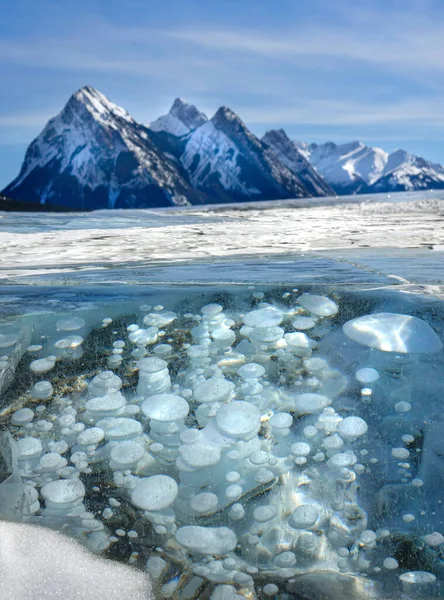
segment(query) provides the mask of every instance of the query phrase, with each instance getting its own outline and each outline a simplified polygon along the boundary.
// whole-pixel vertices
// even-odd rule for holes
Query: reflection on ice
[[[418,354],[439,352],[443,346],[441,341],[431,327],[420,319],[411,316],[389,313],[378,313],[351,320],[344,325],[344,333],[351,339],[360,344],[386,352],[395,352],[403,354]]]
[[[267,294],[216,295],[209,304],[196,297],[121,310],[111,317],[96,313],[47,317],[25,345],[16,378],[28,381],[27,389],[11,386],[11,410],[6,423],[15,441],[2,436],[6,478],[0,486],[0,508],[5,518],[59,529],[86,544],[91,551],[139,566],[155,579],[159,598],[230,600],[237,598],[380,598],[438,596],[443,575],[441,559],[444,527],[441,500],[444,485],[442,403],[444,388],[441,340],[429,324],[418,317],[392,313],[361,314],[352,299],[274,290]],[[20,341],[19,335],[2,359],[7,365]],[[4,343],[13,332],[4,331]]]

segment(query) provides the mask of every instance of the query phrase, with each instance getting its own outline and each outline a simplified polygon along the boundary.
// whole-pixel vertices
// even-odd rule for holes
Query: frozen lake
[[[2,426],[13,436],[0,439],[3,456],[0,511],[4,519],[62,529],[97,554],[137,567],[153,579],[156,597],[181,600],[300,599],[310,600],[440,598],[444,593],[444,513],[441,500],[444,488],[442,399],[444,395],[444,194],[416,194],[368,198],[301,202],[147,211],[103,211],[86,214],[1,214],[0,382]]]

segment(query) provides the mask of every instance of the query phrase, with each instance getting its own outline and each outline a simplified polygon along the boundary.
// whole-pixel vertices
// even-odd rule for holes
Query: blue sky
[[[59,112],[72,93],[85,84],[93,85],[139,120],[147,123],[166,112],[177,95],[183,97],[210,115],[222,104],[229,105],[258,136],[271,128],[284,127],[290,136],[307,141],[347,141],[356,139],[391,150],[401,147],[444,164],[444,2],[440,0],[266,0],[26,0],[1,0],[0,52],[0,189],[17,175],[27,145],[39,133],[49,118]]]

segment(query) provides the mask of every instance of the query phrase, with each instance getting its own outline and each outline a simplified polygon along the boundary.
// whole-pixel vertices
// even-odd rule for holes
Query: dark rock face
[[[122,108],[113,103],[92,87],[86,86],[71,96],[59,115],[50,120],[41,133],[29,146],[19,175],[2,192],[13,201],[34,203],[44,210],[53,207],[82,210],[110,208],[148,208],[222,202],[231,202],[325,196],[348,194],[437,189],[444,188],[444,168],[401,150],[389,154],[378,148],[369,147],[357,141],[339,145],[332,143],[308,145],[290,140],[283,130],[271,130],[260,141],[229,107],[221,107],[210,120],[194,106],[179,98],[175,100],[169,112],[155,121],[148,127],[137,122]]]
[[[281,162],[297,175],[309,193],[313,196],[330,196],[335,195],[335,191],[317,172],[304,157],[299,150],[296,145],[287,135],[283,129],[269,131],[262,137],[262,142],[271,149]]]
[[[43,206],[54,205],[85,209],[129,207],[158,207],[205,202],[205,197],[191,187],[184,172],[176,163],[157,147],[148,128],[135,122],[126,111],[112,103],[93,88],[85,87],[72,96],[61,113],[49,122],[41,134],[28,148],[20,174],[4,191],[5,195],[18,200],[37,202]]]
[[[274,153],[269,147],[252,134],[238,116],[227,107],[221,107],[211,120],[189,134],[181,160],[188,173],[192,184],[220,202],[276,199],[306,197],[311,195],[299,177],[288,168]]]

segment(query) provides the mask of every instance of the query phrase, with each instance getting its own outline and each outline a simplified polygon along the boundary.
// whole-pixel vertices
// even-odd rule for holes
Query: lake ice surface
[[[302,252],[297,240],[284,252],[282,231],[298,229],[306,241],[317,228],[329,236],[332,219],[339,224],[340,210],[335,206],[295,210],[291,208],[212,211],[161,216],[135,213],[47,216],[9,215],[4,216],[1,315],[2,420],[18,444],[19,456],[3,468],[4,517],[65,530],[95,552],[145,570],[154,578],[158,598],[350,598],[440,597],[442,593],[443,475],[441,440],[444,361],[437,339],[444,340],[442,234],[436,201],[409,198],[383,204],[347,207],[363,237],[372,236],[373,249],[355,248],[336,232],[334,243],[313,244]],[[394,320],[383,328],[399,352],[385,352],[348,338],[341,326],[355,318],[382,313],[410,315],[428,324],[437,351],[430,355],[413,351],[415,339]],[[161,240],[168,236],[162,256],[134,256],[128,245],[128,231],[138,232],[132,240],[143,246],[155,231],[160,236],[148,242],[162,254]],[[400,225],[393,235],[405,243],[387,250],[387,239],[375,223],[375,213],[381,227]],[[250,225],[265,235],[246,248],[244,232]],[[216,246],[210,255],[211,240],[201,241],[212,227]],[[107,237],[93,240],[97,224]],[[176,246],[189,249],[189,256],[180,256]]]

